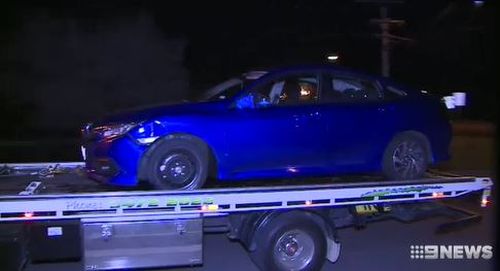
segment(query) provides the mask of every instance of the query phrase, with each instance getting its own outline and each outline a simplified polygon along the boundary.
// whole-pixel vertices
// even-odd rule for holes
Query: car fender
[[[198,136],[186,133],[171,133],[160,138],[150,145],[148,149],[143,154],[139,161],[138,168],[138,180],[146,180],[146,166],[149,162],[152,155],[161,144],[166,141],[174,139],[183,139],[187,140],[201,144],[207,147],[209,151],[209,176],[217,176],[217,170],[218,160],[212,147],[204,140]]]

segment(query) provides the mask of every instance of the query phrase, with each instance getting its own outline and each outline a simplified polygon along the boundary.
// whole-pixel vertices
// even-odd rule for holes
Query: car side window
[[[223,100],[232,97],[242,89],[243,84],[241,82],[240,84],[236,84],[225,89],[221,91],[215,95],[208,99],[208,101],[212,101]]]
[[[337,75],[328,75],[327,78],[329,84],[326,85],[322,98],[322,101],[327,102],[355,102],[372,101],[381,98],[380,92],[377,86],[376,82],[368,80],[357,78],[351,76]]]
[[[391,85],[386,85],[385,89],[384,90],[384,98],[387,99],[395,99],[406,96],[407,94],[407,93],[398,87]]]
[[[317,74],[297,74],[295,75],[291,75],[275,79],[257,88],[253,91],[256,96],[256,103],[261,106],[270,105],[283,106],[315,103],[318,98],[319,82]]]

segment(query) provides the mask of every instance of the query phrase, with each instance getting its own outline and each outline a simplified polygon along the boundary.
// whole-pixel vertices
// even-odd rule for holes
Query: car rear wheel
[[[146,165],[147,179],[150,184],[157,189],[182,190],[191,190],[201,188],[206,181],[208,169],[208,149],[204,144],[188,138],[175,138],[171,139],[167,139],[159,143],[154,149]]]
[[[426,143],[425,145],[425,140],[415,135],[409,133],[397,136],[393,139],[386,149],[383,159],[383,174],[390,179],[395,180],[414,179],[422,177],[425,173],[428,167],[428,151]]]

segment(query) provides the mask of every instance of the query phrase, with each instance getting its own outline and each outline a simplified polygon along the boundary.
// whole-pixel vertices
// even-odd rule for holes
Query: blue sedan
[[[200,102],[163,106],[132,111],[112,116],[84,127],[82,149],[88,173],[91,177],[114,185],[133,186],[145,181],[158,189],[196,189],[202,187],[209,176],[221,181],[306,177],[319,177],[363,173],[382,173],[389,179],[412,179],[422,177],[429,165],[448,159],[451,130],[443,104],[435,97],[398,84],[388,79],[364,74],[335,66],[305,66],[267,71],[253,71],[228,80],[208,90]]]

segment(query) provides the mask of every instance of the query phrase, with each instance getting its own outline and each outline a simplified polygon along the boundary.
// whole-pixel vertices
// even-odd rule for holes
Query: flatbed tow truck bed
[[[78,162],[49,162],[45,163],[32,163],[0,164],[0,196],[11,196],[16,195],[27,188],[33,182],[41,182],[35,193],[38,194],[70,194],[131,191],[151,191],[153,188],[143,185],[136,187],[123,187],[107,185],[91,179],[87,177],[84,171],[84,163]],[[337,185],[357,183],[368,183],[384,185],[390,183],[379,176],[369,175],[353,175],[348,176],[325,178],[311,178],[280,180],[269,180],[217,183],[213,180],[209,180],[203,189],[209,189],[243,187],[263,187],[282,186],[332,184]],[[464,175],[451,172],[433,171],[428,171],[424,179],[411,181],[397,181],[391,183],[404,183],[435,182],[443,179],[448,180],[466,177],[475,178],[473,174]]]
[[[468,195],[479,194],[482,207],[487,205],[493,184],[490,178],[461,176],[432,172],[426,178],[408,181],[383,181],[376,177],[357,176],[330,179],[238,183],[239,187],[227,187],[231,184],[211,184],[206,188],[195,191],[151,191],[145,186],[138,189],[127,189],[106,186],[88,179],[82,173],[80,163],[68,164],[60,163],[59,166],[43,164],[23,165],[7,165],[4,169],[9,173],[0,177],[0,224],[31,223],[31,228],[42,227],[42,235],[34,238],[47,245],[62,244],[53,234],[62,236],[64,227],[61,221],[70,221],[78,225],[80,235],[75,238],[81,242],[81,254],[74,257],[83,260],[85,270],[111,270],[133,268],[151,268],[169,266],[198,265],[202,263],[202,232],[225,232],[229,238],[240,241],[249,252],[253,261],[262,270],[269,270],[268,248],[257,236],[269,236],[269,242],[276,242],[276,249],[293,258],[296,252],[295,246],[300,246],[300,239],[274,240],[269,233],[297,224],[290,221],[301,221],[295,230],[302,232],[314,227],[327,242],[323,257],[334,263],[337,259],[341,249],[335,229],[352,226],[363,227],[369,222],[387,219],[394,219],[409,222],[430,216],[443,215],[456,219],[444,229],[453,228],[460,224],[481,219],[477,215],[463,210],[435,204],[436,199],[456,199]],[[318,261],[314,253],[309,261]],[[51,260],[48,256],[39,258]],[[321,247],[314,250],[322,251]]]

